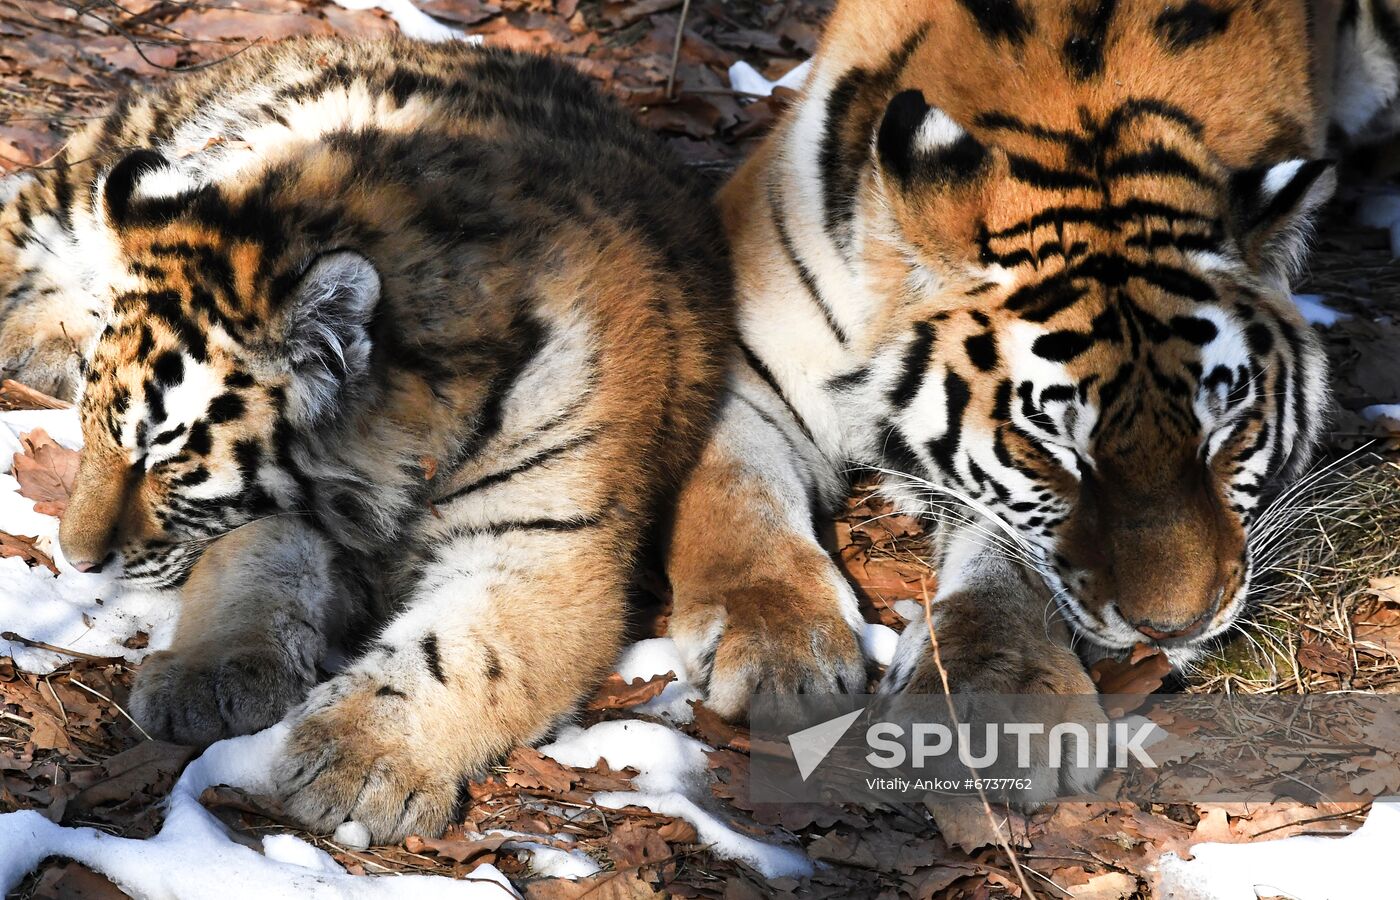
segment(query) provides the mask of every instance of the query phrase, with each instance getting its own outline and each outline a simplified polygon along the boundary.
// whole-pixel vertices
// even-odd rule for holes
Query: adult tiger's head
[[[1327,404],[1325,356],[1288,295],[1288,276],[1302,252],[1309,213],[1329,197],[1336,181],[1329,163],[1312,158],[1320,130],[1306,55],[1279,49],[1309,39],[1302,5],[1189,4],[1204,24],[1149,4],[966,2],[844,4],[839,7],[782,152],[821,178],[821,237],[855,275],[857,300],[830,295],[839,321],[877,323],[851,339],[890,347],[871,366],[889,416],[869,439],[893,469],[926,474],[1000,517],[1030,546],[1067,616],[1094,643],[1118,650],[1149,639],[1182,662],[1202,640],[1229,628],[1245,605],[1251,574],[1251,534],[1273,491],[1307,466]],[[819,288],[830,282],[799,216],[779,210]],[[789,208],[805,202],[789,189]]]
[[[59,538],[66,558],[81,570],[92,570],[119,555],[127,579],[163,588],[181,583],[210,540],[256,518],[298,506],[301,496],[291,452],[291,433],[324,426],[335,418],[334,404],[370,365],[369,321],[380,294],[379,274],[364,256],[348,251],[318,252],[295,241],[270,243],[258,197],[233,198],[212,186],[194,184],[154,151],[136,151],[115,166],[101,185],[101,212],[113,244],[112,311],[89,362],[80,408],[85,448]]]
[[[1178,652],[1229,627],[1246,601],[1251,566],[1249,529],[1271,490],[1307,464],[1326,403],[1324,354],[1288,296],[1286,277],[1303,216],[1332,191],[1326,162],[1294,160],[1231,172],[1206,151],[1191,116],[1163,102],[1129,102],[1079,131],[1049,132],[1006,117],[986,116],[974,135],[911,89],[893,97],[877,139],[878,175],[870,184],[881,222],[866,229],[866,258],[891,295],[936,291],[939,309],[915,327],[894,393],[907,445],[922,447],[936,478],[952,481],[999,513],[1041,552],[1048,576],[1078,628],[1104,646],[1123,649],[1146,638]]]

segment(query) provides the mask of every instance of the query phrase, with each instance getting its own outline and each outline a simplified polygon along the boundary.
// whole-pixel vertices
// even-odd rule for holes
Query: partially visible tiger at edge
[[[1272,502],[1308,468],[1328,415],[1327,365],[1320,341],[1292,303],[1288,285],[1305,253],[1310,215],[1333,194],[1336,176],[1327,154],[1345,150],[1380,159],[1397,120],[1400,5],[1392,2],[1021,0],[844,0],[835,9],[800,97],[720,195],[736,271],[742,356],[702,472],[682,496],[671,576],[677,603],[669,628],[709,684],[709,705],[736,715],[761,684],[813,691],[859,688],[856,599],[807,524],[842,498],[850,471],[882,470],[885,490],[932,524],[937,579],[931,623],[954,692],[1093,694],[1085,662],[1148,643],[1185,666],[1247,610],[1259,539],[1269,539]],[[904,630],[881,690],[942,693],[929,629],[916,620]],[[698,535],[725,522],[744,557],[737,567]]]
[[[614,666],[628,625],[627,592],[643,541],[703,442],[730,332],[731,281],[721,227],[705,191],[663,145],[577,71],[543,57],[451,44],[311,40],[257,48],[154,92],[128,94],[35,175],[10,180],[0,216],[0,289],[6,374],[70,397],[80,388],[85,448],[59,536],[64,558],[83,572],[117,558],[125,581],[181,593],[174,645],[143,660],[129,710],[155,736],[198,745],[291,719],[286,754],[275,777],[289,814],[316,829],[359,820],[378,842],[442,832],[468,783],[517,744],[543,740]],[[333,650],[350,662],[318,686]]]

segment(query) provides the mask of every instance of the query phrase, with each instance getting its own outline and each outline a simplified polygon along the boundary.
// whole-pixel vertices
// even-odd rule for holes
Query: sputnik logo
[[[841,716],[791,734],[788,739],[801,779],[805,782],[814,769],[821,763],[840,740],[863,711],[858,709]]]

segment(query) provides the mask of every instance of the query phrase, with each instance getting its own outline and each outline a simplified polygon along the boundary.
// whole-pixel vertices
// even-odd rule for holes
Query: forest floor
[[[691,896],[738,898],[800,893],[805,896],[993,897],[1035,895],[1118,898],[1148,895],[1157,856],[1199,842],[1351,831],[1366,817],[1366,803],[1252,806],[1059,804],[1029,816],[1006,813],[1000,821],[1015,862],[980,819],[943,818],[927,807],[764,807],[747,802],[748,734],[701,710],[682,730],[708,745],[713,808],[738,832],[800,847],[825,866],[809,879],[765,879],[747,864],[715,854],[685,820],[634,807],[603,811],[592,800],[594,792],[625,788],[633,774],[600,766],[577,770],[523,749],[474,787],[463,821],[442,839],[355,851],[288,826],[264,799],[214,788],[203,800],[236,833],[299,833],[355,873],[416,872],[462,877],[489,861],[531,898]],[[1318,294],[1343,317],[1325,330],[1338,406],[1327,450],[1333,460],[1361,451],[1313,490],[1250,623],[1192,672],[1167,678],[1153,665],[1110,675],[1141,689],[1289,694],[1344,689],[1400,693],[1400,419],[1365,419],[1362,409],[1400,400],[1400,274],[1385,233],[1356,226],[1345,195],[1325,216],[1300,292]],[[774,80],[811,54],[831,0],[495,0],[420,0],[417,5],[441,22],[485,37],[486,43],[562,54],[616,95],[688,161],[718,182],[765,132],[790,94],[753,99],[731,91],[726,70],[741,59]],[[66,137],[123,91],[212,64],[257,42],[304,34],[379,35],[399,27],[378,10],[353,11],[319,0],[20,0],[0,6],[0,172],[44,166]],[[162,799],[192,751],[146,740],[122,713],[136,663],[105,657],[75,660],[47,675],[27,674],[0,657],[0,810],[37,809],[53,820],[138,838],[159,830]],[[900,600],[920,602],[937,578],[923,563],[918,525],[886,509],[867,485],[829,533],[831,548],[861,590],[867,619],[901,630]],[[481,833],[494,828],[555,837],[560,847],[585,852],[603,871],[576,881],[533,877],[530,858]],[[21,897],[120,897],[120,888],[79,864],[53,858],[18,888]],[[583,726],[630,716],[665,685],[659,678],[642,684],[611,683],[582,717]],[[665,636],[665,591],[658,589],[649,631],[637,637]],[[0,391],[0,408],[25,408],[33,399]],[[689,10],[678,54],[676,36],[683,5]]]

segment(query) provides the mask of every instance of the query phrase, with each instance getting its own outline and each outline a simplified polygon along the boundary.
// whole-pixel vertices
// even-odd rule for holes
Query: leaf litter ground
[[[751,804],[747,795],[749,735],[697,705],[684,731],[708,745],[713,810],[743,835],[798,845],[824,866],[808,879],[767,879],[742,862],[719,858],[686,820],[634,806],[605,810],[594,796],[634,789],[634,770],[566,766],[533,750],[519,749],[474,785],[461,822],[442,837],[358,850],[295,829],[268,799],[225,787],[210,787],[200,799],[244,842],[278,831],[296,833],[328,852],[351,873],[426,873],[465,877],[487,862],[507,873],[530,898],[837,896],[981,897],[1024,896],[1107,898],[1147,897],[1159,855],[1202,841],[1232,842],[1354,830],[1368,812],[1364,804],[1222,806],[1061,804],[1028,816],[1002,812],[997,824],[1025,874],[1023,883],[983,813],[912,806],[881,808]],[[1353,226],[1352,200],[1344,196],[1329,212],[1300,290],[1319,295],[1343,317],[1325,331],[1338,406],[1328,450],[1332,461],[1364,448],[1308,492],[1290,542],[1274,555],[1261,606],[1246,627],[1190,673],[1172,677],[1151,653],[1095,670],[1101,690],[1130,693],[1155,690],[1294,693],[1341,689],[1400,692],[1400,420],[1365,414],[1375,404],[1400,404],[1400,274],[1384,232]],[[620,99],[695,167],[717,183],[764,133],[790,93],[752,100],[731,90],[725,71],[741,60],[774,81],[811,54],[831,0],[694,0],[424,0],[418,5],[438,21],[502,45],[566,56]],[[318,0],[19,0],[0,9],[0,170],[45,166],[64,138],[127,88],[211,64],[254,43],[297,34],[378,35],[399,27],[381,11],[352,11]],[[70,663],[39,677],[0,658],[0,811],[34,808],[53,821],[139,838],[159,830],[163,799],[194,751],[147,739],[123,711],[136,666],[124,658],[69,654]],[[921,598],[937,584],[924,559],[918,523],[892,513],[869,483],[859,488],[825,537],[861,593],[867,620],[898,630],[922,619]],[[39,513],[61,514],[75,457],[40,431],[27,434],[13,473]],[[668,678],[614,679],[601,688],[578,724],[647,719],[671,686]],[[79,864],[53,858],[18,888],[18,897],[121,897],[120,888]],[[521,852],[527,842],[591,861],[598,874],[575,880],[536,877],[543,851]],[[52,568],[52,559],[31,535],[0,535],[0,555]],[[50,409],[62,405],[11,381],[0,388],[0,409]],[[666,592],[653,577],[652,607],[638,638],[665,635]],[[147,635],[137,633],[127,645],[140,651]]]

